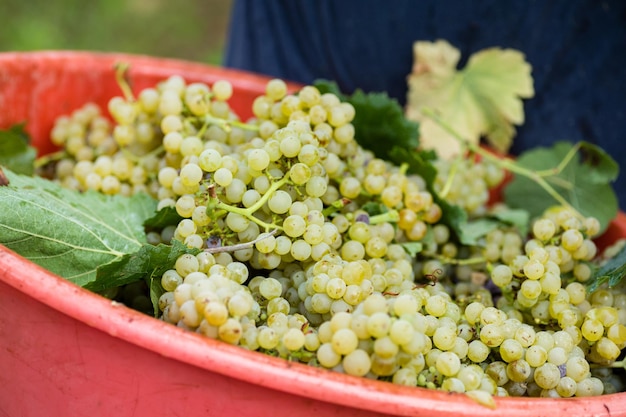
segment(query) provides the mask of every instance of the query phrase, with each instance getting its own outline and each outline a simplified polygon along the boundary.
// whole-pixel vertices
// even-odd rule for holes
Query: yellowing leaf
[[[461,53],[446,41],[440,40],[434,42],[414,42],[414,64],[412,72],[408,77],[409,93],[407,98],[406,117],[420,122],[420,143],[426,149],[435,149],[441,158],[450,158],[459,153],[462,147],[458,140],[431,119],[424,116],[423,109],[430,109],[464,138],[476,144],[485,136],[489,144],[498,151],[507,152],[516,133],[514,125],[521,125],[524,121],[523,98],[530,98],[535,94],[531,74],[531,66],[526,62],[523,54],[516,50],[496,48],[490,48],[477,52],[470,57],[466,66],[461,70],[456,70]]]

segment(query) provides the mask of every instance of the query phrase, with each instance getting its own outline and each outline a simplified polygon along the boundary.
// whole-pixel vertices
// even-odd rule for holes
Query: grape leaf
[[[124,255],[120,258],[97,268],[96,279],[86,284],[84,288],[97,292],[105,291],[110,288],[117,287],[141,280],[145,280],[150,290],[150,296],[155,314],[159,313],[158,300],[164,292],[160,282],[161,277],[166,270],[173,268],[177,258],[185,253],[198,254],[201,250],[188,247],[178,240],[173,240],[171,245],[162,244],[156,245],[145,244],[136,252]]]
[[[480,239],[493,230],[497,229],[501,224],[500,222],[492,218],[481,218],[464,223],[461,227],[461,233],[459,237],[460,242],[465,245],[477,245]]]
[[[336,95],[340,100],[345,101],[347,97],[339,88],[337,82],[324,79],[316,79],[313,84],[322,94],[326,93],[330,93]]]
[[[529,229],[530,217],[528,211],[521,209],[515,209],[505,206],[498,207],[490,212],[490,216],[508,225],[515,227],[522,237],[527,236]]]
[[[479,243],[479,240],[493,230],[503,226],[514,227],[519,231],[522,236],[526,236],[528,229],[528,223],[529,219],[528,213],[524,210],[506,208],[488,214],[484,217],[466,222],[460,226],[461,232],[459,238],[460,242],[466,245],[475,245]]]
[[[437,170],[433,164],[430,161],[434,159],[435,155],[433,153],[425,151],[412,151],[406,148],[405,148],[395,146],[390,149],[389,156],[390,160],[399,166],[405,163],[409,165],[411,173],[419,175],[424,179],[426,183],[432,186],[436,180]]]
[[[110,288],[125,285],[152,276],[161,276],[167,269],[171,269],[179,256],[186,253],[192,253],[195,255],[201,251],[198,249],[189,249],[186,245],[174,239],[172,245],[161,244],[157,245],[144,244],[135,252],[126,254],[119,258],[97,268],[96,279],[85,284],[84,288],[97,292],[103,291]]]
[[[422,242],[405,242],[400,244],[411,258],[415,258],[419,252],[420,253],[423,249],[423,245]]]
[[[384,204],[375,202],[373,200],[362,205],[361,209],[365,211],[370,217],[386,213],[388,209]]]
[[[19,174],[28,175],[33,175],[34,171],[34,163],[37,152],[35,148],[29,145],[30,140],[28,135],[24,129],[24,124],[17,124],[6,130],[0,130],[0,165],[4,166],[10,170]]]
[[[125,255],[138,251],[146,241],[143,223],[156,210],[156,201],[148,195],[138,194],[130,198],[121,196],[107,196],[94,192],[79,193],[62,187],[50,181],[37,177],[28,177],[5,170],[11,184],[0,188],[0,243],[22,256],[58,275],[82,286],[96,279],[98,267],[120,259]]]
[[[583,215],[596,217],[600,222],[603,232],[616,215],[618,210],[618,201],[610,182],[617,177],[619,171],[617,163],[607,154],[599,148],[589,143],[581,143],[581,151],[559,172],[544,178],[551,187]],[[533,180],[521,175],[514,175],[513,179],[504,189],[504,200],[510,207],[524,209],[533,217],[539,216],[548,208],[556,204],[556,200],[551,196]],[[517,164],[527,169],[534,171],[552,170],[556,168],[575,145],[568,142],[557,142],[550,148],[540,147],[524,152],[517,160]]]
[[[418,124],[407,119],[402,108],[396,100],[388,96],[387,92],[374,92],[366,93],[358,89],[350,95],[343,95],[339,90],[336,83],[325,80],[316,80],[314,84],[322,93],[330,92],[353,105],[355,112],[353,123],[355,130],[355,138],[362,147],[372,151],[379,159],[390,160],[390,150],[396,146],[405,149],[415,149],[419,146],[418,133]]]
[[[606,282],[608,282],[609,287],[613,287],[620,283],[622,279],[626,276],[626,245],[615,256],[609,259],[606,263],[596,270],[589,281],[588,290],[589,293],[593,292],[599,287]]]
[[[529,98],[534,96],[533,80],[531,76],[531,66],[526,62],[523,54],[513,49],[488,48],[471,55],[466,66],[461,70],[457,70],[460,52],[443,39],[435,42],[418,41],[414,43],[414,65],[408,80],[409,91],[407,96],[406,117],[420,123],[420,141],[422,148],[435,149],[441,158],[449,158],[460,154],[462,147],[458,140],[433,120],[424,115],[423,110],[427,108],[437,113],[442,120],[452,127],[465,139],[476,145],[484,135],[490,145],[499,152],[507,152],[516,133],[514,125],[521,125],[524,121],[524,114],[522,98]]]
[[[175,207],[171,206],[167,206],[159,210],[151,217],[145,220],[144,226],[148,228],[162,229],[168,226],[172,225],[176,225],[183,219],[177,212]]]

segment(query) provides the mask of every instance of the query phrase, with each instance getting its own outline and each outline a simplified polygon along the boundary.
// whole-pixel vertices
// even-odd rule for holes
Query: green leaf
[[[609,259],[604,265],[597,269],[590,279],[588,287],[588,292],[593,292],[604,283],[608,282],[609,287],[613,287],[620,283],[622,279],[626,276],[626,246],[624,246],[614,257]]]
[[[419,253],[423,250],[423,246],[422,242],[403,242],[405,243],[401,243],[401,245],[407,253],[408,254],[413,258]]]
[[[94,192],[81,193],[63,188],[59,185],[41,178],[18,175],[7,170],[6,174],[11,184],[0,188],[0,243],[24,257],[56,274],[82,286],[96,279],[98,267],[120,259],[126,255],[138,251],[146,242],[143,222],[154,213],[157,201],[145,194],[137,194],[131,198],[122,196],[107,196]]]
[[[468,218],[467,212],[460,206],[451,204],[447,201],[438,196],[435,190],[431,188],[429,190],[433,197],[434,202],[438,204],[442,211],[442,217],[440,221],[448,226],[458,238],[460,236],[463,225],[467,222]]]
[[[474,245],[478,244],[480,239],[484,237],[490,232],[500,227],[515,227],[523,237],[528,233],[528,224],[529,218],[528,214],[525,210],[513,209],[501,209],[492,212],[481,218],[469,221],[460,225],[461,233],[459,237],[460,242],[466,245]]]
[[[399,147],[403,149],[416,149],[419,144],[418,123],[409,120],[404,116],[404,112],[398,101],[390,97],[384,92],[378,92],[366,93],[361,90],[357,90],[350,96],[341,95],[336,84],[323,80],[318,80],[313,84],[322,92],[332,92],[355,107],[355,116],[352,122],[355,129],[355,138],[360,145],[366,149],[371,150],[379,159],[390,160],[390,150],[394,147]]]
[[[466,222],[460,227],[461,231],[459,238],[460,242],[465,245],[474,245],[478,244],[479,240],[493,230],[497,229],[502,224],[499,221],[491,218],[481,218],[476,220]]]
[[[162,286],[161,281],[161,277],[155,274],[151,274],[146,280],[149,290],[149,294],[151,302],[153,309],[153,314],[156,319],[160,316],[159,300],[164,293],[166,292]]]
[[[515,227],[517,229],[521,236],[527,236],[529,229],[530,217],[528,211],[521,209],[514,209],[507,207],[499,209],[490,212],[490,216],[502,222]]]
[[[404,148],[395,146],[391,148],[389,155],[389,160],[393,162],[397,165],[407,164],[411,173],[419,175],[430,185],[434,184],[437,174],[437,170],[431,162],[435,156],[433,152],[414,151]]]
[[[369,216],[374,216],[386,213],[388,209],[384,204],[371,201],[362,205],[361,209],[367,212]]]
[[[594,183],[602,184],[612,182],[616,180],[619,174],[619,165],[611,156],[598,146],[587,142],[580,142],[582,163],[592,168],[589,180]]]
[[[584,216],[592,216],[598,219],[601,225],[601,231],[605,230],[612,219],[616,216],[618,209],[618,201],[610,182],[616,178],[618,171],[616,162],[608,155],[599,148],[587,143],[581,143],[581,150],[564,168],[560,173],[544,177],[547,183],[570,204]],[[523,209],[527,210],[532,217],[540,216],[544,211],[559,203],[533,180],[521,175],[515,175],[513,181],[504,188],[504,200],[510,207]],[[541,147],[530,150],[524,153],[517,159],[517,163],[524,168],[533,171],[552,170],[557,167],[575,145],[569,142],[556,142],[552,148]]]
[[[110,288],[117,287],[141,280],[145,280],[150,290],[150,295],[155,313],[158,312],[158,300],[164,291],[160,283],[161,277],[166,270],[173,268],[177,258],[185,253],[198,254],[201,250],[189,248],[179,241],[174,240],[172,245],[161,244],[157,245],[144,244],[138,251],[124,256],[105,265],[100,266],[97,270],[96,279],[86,284],[84,288],[97,292],[105,291]]]
[[[33,175],[34,171],[34,163],[37,153],[36,149],[29,145],[30,140],[28,135],[24,129],[24,124],[19,124],[13,126],[7,130],[0,130],[0,165],[1,165],[19,174],[28,175]]]
[[[343,101],[347,99],[346,95],[341,92],[336,82],[324,79],[319,79],[314,81],[313,85],[323,94],[326,93],[330,93],[335,95]]]
[[[183,219],[177,212],[175,207],[171,206],[167,206],[157,211],[153,216],[149,218],[144,222],[144,226],[148,228],[162,229],[168,226],[172,225],[176,225]]]

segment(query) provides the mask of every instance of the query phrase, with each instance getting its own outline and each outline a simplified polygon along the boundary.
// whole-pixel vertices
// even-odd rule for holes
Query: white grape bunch
[[[147,233],[152,244],[179,241],[200,253],[182,255],[159,277],[163,292],[158,302],[160,319],[199,334],[248,349],[360,377],[384,380],[397,384],[467,393],[474,398],[499,396],[567,397],[597,395],[626,388],[610,367],[618,362],[626,343],[626,296],[620,288],[602,287],[590,293],[586,286],[600,254],[593,240],[600,228],[597,219],[580,217],[567,208],[556,208],[533,220],[529,237],[504,224],[490,230],[473,245],[461,243],[444,217],[440,199],[464,209],[473,220],[490,214],[489,190],[502,180],[503,170],[487,161],[435,161],[438,174],[431,190],[422,177],[382,159],[359,145],[354,125],[355,107],[337,96],[307,85],[292,93],[282,79],[268,81],[265,92],[252,102],[252,119],[243,122],[227,103],[236,93],[229,82],[187,83],[182,77],[173,76],[135,96],[115,97],[109,103],[110,121],[92,104],[56,121],[51,140],[63,149],[54,166],[53,178],[70,188],[128,195],[146,191],[158,200],[158,209],[176,212],[178,222]]]

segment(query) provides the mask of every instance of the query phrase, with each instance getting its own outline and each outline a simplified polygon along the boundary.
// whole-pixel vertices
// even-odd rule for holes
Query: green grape
[[[586,319],[583,323],[581,327],[582,336],[587,340],[591,342],[595,342],[599,340],[603,336],[604,332],[604,326],[599,320],[595,319]]]
[[[430,297],[426,300],[425,309],[428,314],[432,314],[434,316],[439,317],[444,315],[446,311],[447,307],[447,300],[441,296],[437,295],[433,295],[435,296]]]
[[[513,339],[507,339],[502,342],[499,348],[499,352],[502,360],[508,363],[522,359],[524,355],[524,348],[517,340]]]
[[[479,363],[484,362],[487,358],[490,352],[491,352],[490,348],[486,344],[479,340],[474,340],[469,343],[468,348],[467,356],[472,362]]]
[[[511,283],[513,275],[510,267],[506,265],[500,264],[493,269],[491,273],[491,279],[495,285],[502,288],[505,287]]]
[[[342,361],[343,368],[346,373],[350,375],[359,376],[365,376],[369,372],[371,368],[371,364],[370,355],[362,349],[356,349],[345,355]],[[393,375],[395,376],[397,373]]]
[[[456,327],[452,328],[448,327],[438,327],[435,331],[432,337],[433,343],[438,349],[445,350],[449,350],[453,348],[455,343],[456,337]]]
[[[346,283],[340,278],[333,278],[329,279],[326,285],[325,290],[329,297],[333,299],[337,299],[342,298],[346,291],[347,287]]]
[[[453,376],[457,374],[460,370],[461,366],[461,362],[459,358],[455,353],[451,352],[442,352],[437,358],[435,366],[437,370],[446,376]]]
[[[538,239],[542,241],[548,241],[553,237],[556,232],[556,225],[551,220],[546,218],[543,218],[536,221],[533,225],[533,235]]]
[[[399,346],[388,336],[378,337],[374,342],[373,349],[374,354],[380,358],[387,359],[395,358],[399,351]]]
[[[342,356],[333,349],[332,344],[327,342],[328,343],[322,343],[317,350],[317,359],[320,364],[321,365],[327,368],[332,368],[337,365],[341,362]]]
[[[365,255],[365,248],[362,243],[357,241],[352,240],[344,243],[344,244],[341,248],[341,255],[343,259],[350,261],[356,261],[362,259]]]
[[[181,99],[177,92],[172,90],[165,90],[161,92],[158,109],[159,113],[166,115],[177,115],[181,113],[183,108],[183,104]]]
[[[301,236],[306,230],[307,225],[305,219],[298,215],[290,215],[284,219],[283,224],[283,229],[285,233],[290,237],[295,238]]]
[[[400,294],[394,301],[393,306],[393,310],[396,316],[401,317],[407,314],[413,314],[417,312],[421,307],[420,301],[415,297],[411,294]]]
[[[593,351],[597,353],[601,358],[611,361],[613,361],[617,359],[621,353],[621,351],[617,344],[610,339],[606,337],[601,337],[596,343],[593,347]]]
[[[394,320],[389,331],[389,336],[392,342],[398,345],[405,345],[413,340],[414,329],[410,322],[402,319]]]
[[[525,355],[525,360],[531,367],[536,368],[542,365],[546,362],[548,358],[548,354],[547,350],[543,347],[539,345],[532,345],[526,350]]]
[[[214,172],[219,169],[222,163],[222,156],[217,150],[213,149],[205,149],[200,153],[198,163],[202,170],[206,172]],[[181,139],[182,142],[182,136]]]
[[[292,243],[290,250],[290,254],[294,257],[293,258],[299,261],[303,261],[308,260],[312,252],[311,245],[302,239],[298,239]]]
[[[469,365],[462,365],[459,371],[456,376],[463,384],[467,392],[468,391],[475,390],[479,388],[482,380],[486,373],[489,373],[489,365],[486,372],[478,365],[471,364]],[[492,363],[498,363],[497,361]]]
[[[278,333],[274,329],[270,327],[265,326],[261,327],[258,333],[257,340],[259,347],[269,350],[274,349],[278,344],[280,340]]]
[[[571,378],[566,376],[560,379],[555,389],[559,396],[563,398],[573,397],[576,393],[577,387],[577,382]]]
[[[487,324],[480,330],[480,340],[488,346],[491,347],[498,347],[504,341],[505,337],[502,330],[501,326],[497,324]]]
[[[575,397],[597,396],[603,394],[604,386],[602,382],[599,378],[591,377],[578,382],[577,384]]]
[[[557,346],[551,349],[547,353],[547,362],[551,363],[558,366],[565,364],[568,358],[568,352],[561,347]]]
[[[542,291],[542,286],[540,282],[531,280],[530,279],[522,282],[519,292],[524,297],[529,300],[536,300],[541,295]]]
[[[233,179],[233,175],[232,173],[229,169],[221,167],[223,168],[218,168],[214,173],[213,178],[216,183],[217,184],[223,187],[226,187],[231,184],[231,183]]]
[[[219,326],[225,323],[228,318],[229,314],[228,309],[222,302],[218,301],[213,301],[206,304],[203,312],[204,318],[210,325],[215,326]]]
[[[221,101],[225,101],[231,98],[233,91],[232,85],[229,81],[225,80],[219,80],[214,82],[212,86],[212,90],[215,99]]]
[[[583,235],[579,230],[575,229],[570,229],[562,233],[561,239],[561,244],[568,252],[573,252],[580,248],[583,243],[584,239]]]
[[[540,262],[535,260],[529,259],[527,263],[523,267],[524,274],[528,279],[533,280],[538,280],[544,275],[545,269],[544,265]]]
[[[391,319],[387,313],[382,311],[378,311],[370,315],[366,326],[368,333],[372,336],[376,338],[383,337],[387,335],[391,326]]]
[[[521,383],[526,381],[531,375],[532,369],[529,363],[523,359],[519,359],[506,364],[506,374],[509,380],[515,382]]]
[[[259,286],[259,293],[265,298],[269,300],[278,297],[282,294],[283,288],[281,283],[277,280],[273,278],[267,278],[262,280]]]
[[[558,398],[599,394],[622,389],[615,373],[606,366],[619,358],[626,343],[626,300],[621,287],[587,292],[586,285],[599,265],[618,250],[616,245],[601,256],[592,238],[600,232],[600,222],[563,208],[550,209],[534,220],[528,237],[501,223],[470,245],[458,241],[442,220],[447,207],[430,192],[434,189],[447,204],[460,206],[473,221],[499,212],[505,204],[487,205],[490,188],[502,181],[504,171],[492,162],[432,160],[438,172],[433,182],[375,156],[356,142],[355,107],[310,85],[291,93],[282,79],[269,80],[264,93],[250,104],[254,118],[244,123],[227,102],[238,93],[228,81],[188,84],[182,77],[174,76],[138,93],[135,102],[116,97],[108,103],[109,115],[102,115],[93,103],[55,121],[50,141],[66,151],[53,168],[56,181],[81,192],[91,189],[101,193],[130,195],[145,192],[157,198],[157,209],[173,208],[182,219],[175,224],[145,232],[148,243],[158,245],[176,239],[202,253],[181,255],[159,278],[165,293],[158,298],[158,311],[164,321],[213,339],[355,376],[387,380],[397,384],[463,392],[487,405],[498,395]],[[147,293],[130,292],[122,298],[131,307],[150,301]],[[503,293],[492,295],[487,287],[490,281]],[[217,239],[220,252],[211,253]]]
[[[472,302],[466,306],[464,314],[469,324],[472,325],[480,320],[481,314],[485,307],[482,303],[478,302]]]
[[[558,384],[561,378],[560,371],[558,367],[554,364],[550,363],[544,363],[544,364],[536,368],[534,374],[534,380],[541,388],[546,389],[550,389],[555,388]]]

